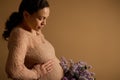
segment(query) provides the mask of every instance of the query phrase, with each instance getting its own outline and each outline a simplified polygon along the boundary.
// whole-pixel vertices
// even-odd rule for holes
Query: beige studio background
[[[59,57],[64,56],[69,59],[71,58],[76,61],[81,60],[87,62],[87,63],[92,65],[93,67],[92,71],[96,73],[96,76],[97,80],[120,80],[120,1],[118,0],[49,0],[51,7],[51,14],[48,20],[48,22],[46,28],[44,29],[44,33],[47,39],[52,43],[55,48],[56,52],[56,55]],[[21,0],[0,0],[0,35],[2,34],[4,26],[4,23],[8,17],[11,13],[11,12],[16,11]],[[8,52],[7,48],[7,44],[0,36],[0,80],[8,80],[4,71],[5,63]]]

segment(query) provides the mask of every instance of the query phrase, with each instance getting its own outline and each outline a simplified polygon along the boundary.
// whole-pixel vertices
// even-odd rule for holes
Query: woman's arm
[[[34,68],[30,70],[30,69],[27,68],[24,64],[25,56],[27,51],[28,45],[29,44],[28,37],[24,32],[25,31],[19,30],[15,30],[17,31],[14,31],[11,33],[8,45],[9,53],[8,58],[6,64],[6,71],[9,77],[11,77],[13,79],[29,79],[27,80],[38,79],[40,77],[36,70],[35,68],[34,70]]]

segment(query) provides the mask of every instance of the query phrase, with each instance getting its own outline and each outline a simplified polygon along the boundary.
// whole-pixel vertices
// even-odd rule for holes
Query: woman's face
[[[29,13],[29,17],[27,17],[27,21],[26,21],[29,27],[37,31],[41,29],[46,25],[46,21],[48,17],[50,12],[49,7],[46,7],[44,8],[40,10],[39,10],[31,15]]]

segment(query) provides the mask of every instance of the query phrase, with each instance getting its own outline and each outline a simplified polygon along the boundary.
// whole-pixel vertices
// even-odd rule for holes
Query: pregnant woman
[[[7,58],[6,67],[6,72],[9,78],[10,78],[13,80],[61,80],[61,79],[63,76],[63,71],[59,63],[60,63],[59,59],[56,57],[55,52],[53,47],[45,38],[41,31],[44,26],[46,25],[46,21],[49,15],[50,11],[49,5],[47,0],[22,0],[21,4],[20,4],[18,12],[16,12],[12,13],[9,19],[7,20],[5,30],[3,34],[4,39],[8,41],[8,49],[9,53]]]

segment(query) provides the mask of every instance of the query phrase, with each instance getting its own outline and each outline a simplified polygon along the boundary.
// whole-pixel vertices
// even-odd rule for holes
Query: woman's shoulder
[[[18,46],[25,44],[23,45],[28,45],[29,43],[29,39],[26,33],[22,28],[18,27],[15,28],[11,31],[10,36],[8,42],[8,48],[9,48],[14,45],[20,45]]]
[[[11,35],[27,35],[25,30],[23,28],[19,27],[15,27],[11,32]]]
[[[28,39],[28,36],[25,30],[19,27],[15,27],[11,32],[10,35],[9,40],[16,40],[14,41],[18,40],[22,40],[20,41],[24,40],[24,41]]]
[[[21,37],[19,38],[23,37],[22,38],[24,37],[29,38],[30,34],[31,35],[29,31],[26,30],[21,27],[18,26],[14,28],[11,32],[10,37],[12,36],[17,37]]]

